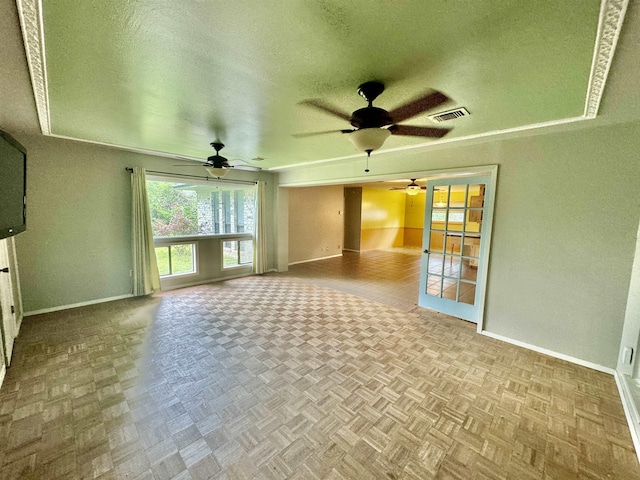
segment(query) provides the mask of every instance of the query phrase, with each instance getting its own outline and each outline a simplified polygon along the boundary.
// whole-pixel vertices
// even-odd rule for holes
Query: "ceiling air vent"
[[[442,112],[428,116],[429,119],[437,123],[455,119],[461,117],[471,115],[465,107],[461,107],[453,110]]]

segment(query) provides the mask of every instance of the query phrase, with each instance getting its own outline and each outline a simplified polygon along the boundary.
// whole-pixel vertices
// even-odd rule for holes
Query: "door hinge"
[[[13,314],[15,313],[15,309],[14,305],[11,305],[11,313]]]

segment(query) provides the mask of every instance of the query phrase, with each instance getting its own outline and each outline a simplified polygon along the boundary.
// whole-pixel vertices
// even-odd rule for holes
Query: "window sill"
[[[223,266],[222,270],[225,271],[233,270],[237,269],[246,268],[250,268],[250,269],[254,266],[251,264],[243,264],[241,265]]]
[[[186,236],[164,237],[154,237],[154,244],[158,246],[174,243],[191,242],[201,240],[210,240],[214,239],[223,240],[248,240],[253,239],[253,233],[226,233],[228,234],[206,235],[194,235]]]
[[[199,272],[195,271],[194,272],[178,273],[174,274],[162,275],[159,276],[160,280],[164,280],[178,278],[186,278],[192,276],[197,276]]]

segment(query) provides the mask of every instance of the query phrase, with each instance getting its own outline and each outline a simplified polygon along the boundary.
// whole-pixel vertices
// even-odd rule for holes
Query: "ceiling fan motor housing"
[[[356,128],[378,128],[393,124],[392,119],[387,111],[377,107],[369,106],[357,110],[353,113],[349,123]]]
[[[228,163],[227,159],[217,154],[216,155],[208,157],[207,159],[207,163],[215,168],[227,168],[230,166]]]

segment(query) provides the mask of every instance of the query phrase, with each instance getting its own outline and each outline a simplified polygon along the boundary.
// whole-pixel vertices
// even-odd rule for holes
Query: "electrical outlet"
[[[622,364],[629,365],[631,365],[633,360],[633,354],[634,352],[632,347],[624,347],[622,355]]]

